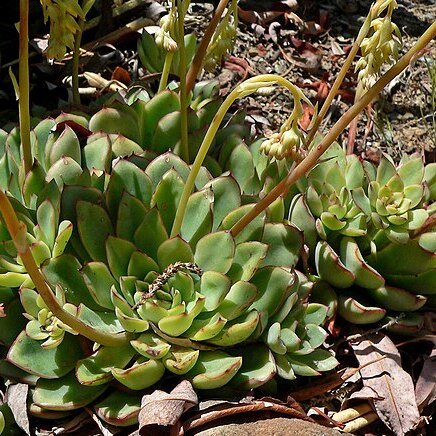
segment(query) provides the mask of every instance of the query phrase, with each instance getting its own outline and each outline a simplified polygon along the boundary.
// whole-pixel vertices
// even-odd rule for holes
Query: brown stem
[[[49,287],[36,264],[26,239],[26,228],[24,224],[19,221],[11,204],[5,193],[0,190],[0,209],[9,232],[19,255],[38,292],[51,312],[61,321],[69,326],[75,331],[91,340],[103,345],[112,346],[119,346],[128,342],[130,338],[127,334],[123,333],[116,335],[104,332],[84,323],[75,316],[64,310]]]
[[[216,8],[215,13],[208,26],[206,29],[191,65],[188,72],[186,76],[186,90],[187,96],[192,90],[202,65],[207,49],[217,27],[221,19],[223,13],[228,4],[229,0],[221,0]]]
[[[20,15],[19,38],[19,108],[20,130],[20,135],[23,153],[24,167],[26,175],[31,170],[33,162],[31,151],[30,130],[30,114],[29,91],[29,80],[28,47],[28,26],[29,4],[29,0],[20,0]]]
[[[307,157],[272,190],[232,227],[231,232],[234,236],[238,235],[245,227],[249,223],[264,210],[277,198],[287,192],[290,186],[310,170],[317,164],[318,160],[327,149],[345,129],[350,123],[383,89],[386,85],[403,71],[417,55],[436,35],[436,21],[424,33],[410,50],[378,80],[336,123],[329,132],[319,144],[311,150]]]

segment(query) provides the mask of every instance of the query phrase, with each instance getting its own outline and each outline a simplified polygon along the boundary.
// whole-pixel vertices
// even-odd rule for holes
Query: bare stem
[[[26,239],[26,228],[24,224],[19,221],[15,212],[9,200],[4,192],[0,190],[0,209],[8,230],[17,249],[19,255],[38,292],[51,312],[61,321],[83,336],[102,345],[111,346],[119,346],[128,342],[130,338],[126,333],[121,333],[117,335],[107,333],[84,323],[75,316],[64,310],[49,287],[36,264]]]
[[[293,171],[288,174],[285,178],[232,227],[231,232],[235,236],[241,232],[251,221],[271,204],[274,200],[288,191],[289,187],[316,165],[320,157],[345,129],[349,124],[383,89],[386,85],[403,71],[417,55],[436,35],[436,21],[426,31],[417,41],[413,47],[374,84],[336,123],[320,143],[315,147],[311,151],[303,161],[297,165]]]
[[[371,11],[367,17],[344,63],[330,90],[328,95],[325,100],[305,141],[306,147],[308,149],[324,118],[331,106],[332,102],[336,95],[358,51],[363,40],[367,34],[369,29],[372,17]]]
[[[172,62],[174,56],[174,52],[168,51],[167,52],[165,58],[163,69],[159,85],[158,93],[162,92],[166,87],[167,86],[169,74]]]
[[[24,167],[26,175],[31,170],[33,162],[31,150],[30,131],[30,115],[29,92],[29,76],[28,53],[28,26],[29,4],[29,0],[20,0],[20,16],[19,39],[19,108],[20,130],[20,135],[23,152]]]
[[[178,28],[177,37],[178,41],[177,41],[179,52],[179,67],[180,89],[179,98],[180,96],[180,108],[181,138],[180,154],[182,159],[189,164],[188,130],[188,115],[187,111],[188,107],[187,97],[188,93],[186,85],[186,72],[187,68],[186,61],[186,52],[184,38],[184,22],[185,12],[183,4],[183,0],[177,0],[178,17],[177,20]]]
[[[188,95],[192,90],[199,73],[208,47],[216,29],[220,21],[224,11],[228,4],[230,0],[221,0],[216,8],[215,13],[205,31],[195,56],[192,62],[188,72],[186,76],[186,89]]]

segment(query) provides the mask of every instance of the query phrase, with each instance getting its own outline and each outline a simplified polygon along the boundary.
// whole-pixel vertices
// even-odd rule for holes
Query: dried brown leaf
[[[421,410],[426,406],[430,404],[436,400],[436,344],[434,344],[434,347],[430,355],[425,360],[415,388],[416,402],[417,400],[418,408]]]
[[[8,386],[6,393],[6,400],[8,405],[11,410],[14,417],[16,424],[28,435],[32,434],[30,433],[29,420],[27,410],[27,399],[29,388],[28,384],[18,383]]]
[[[147,434],[147,427],[156,425],[165,426],[172,426],[178,421],[183,412],[198,404],[198,398],[189,381],[184,380],[169,393],[158,390],[149,395],[145,395],[142,399],[141,406],[141,410],[138,417],[141,434]]]
[[[375,333],[358,342],[351,343],[355,355],[361,365],[374,360],[381,356],[386,356],[384,359],[361,369],[362,380],[364,385],[372,389],[383,399],[371,401],[380,419],[397,435],[404,435],[413,428],[420,421],[420,416],[416,402],[414,388],[411,376],[401,367],[401,357],[394,343],[386,336],[381,333]]]

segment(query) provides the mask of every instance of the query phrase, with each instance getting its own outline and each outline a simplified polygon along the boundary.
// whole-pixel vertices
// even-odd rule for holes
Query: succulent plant
[[[30,411],[37,417],[58,417],[98,400],[94,406],[97,414],[106,421],[118,425],[129,425],[137,419],[142,391],[156,384],[168,373],[189,379],[197,389],[213,389],[228,384],[238,389],[256,388],[278,376],[291,380],[298,376],[315,375],[333,368],[338,363],[331,353],[321,348],[327,334],[322,327],[329,309],[324,305],[307,301],[313,284],[293,269],[299,260],[303,240],[301,231],[283,220],[284,203],[277,201],[234,238],[230,231],[232,225],[255,204],[243,197],[237,181],[229,173],[215,178],[203,167],[195,180],[196,190],[189,198],[180,234],[170,238],[177,205],[191,168],[173,153],[157,154],[159,150],[143,151],[144,137],[150,137],[160,118],[145,117],[147,129],[139,133],[138,123],[122,124],[123,132],[102,132],[113,117],[135,120],[135,108],[116,104],[116,110],[98,113],[89,121],[83,116],[62,115],[56,120],[43,120],[34,129],[33,142],[34,167],[23,183],[18,132],[2,133],[2,140],[5,152],[0,163],[2,188],[8,192],[19,219],[25,224],[25,236],[34,258],[62,311],[74,317],[85,330],[80,331],[62,320],[38,292],[21,259],[3,222],[1,226],[0,272],[1,302],[5,308],[6,317],[0,319],[1,340],[4,358],[0,363],[2,377],[33,385]],[[99,332],[104,342],[84,341],[87,332]],[[160,93],[157,104],[172,98],[171,92]],[[117,387],[109,392],[108,385]]]
[[[405,312],[417,311],[426,304],[428,297],[436,294],[436,263],[434,239],[434,199],[435,165],[430,163],[426,168],[420,156],[405,157],[397,167],[388,156],[383,155],[378,167],[368,162],[362,162],[354,155],[346,156],[337,143],[323,156],[323,160],[307,175],[305,191],[293,198],[289,211],[289,219],[305,233],[305,244],[309,247],[310,260],[320,280],[337,290],[337,303],[333,292],[329,292],[331,304],[337,304],[339,314],[352,323],[370,323],[379,321],[385,317],[386,311]],[[320,302],[328,303],[328,299],[319,293]]]

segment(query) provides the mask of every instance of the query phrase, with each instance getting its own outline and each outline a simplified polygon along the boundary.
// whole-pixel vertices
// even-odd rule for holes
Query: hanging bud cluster
[[[68,48],[73,50],[75,36],[76,32],[81,30],[77,21],[78,18],[84,18],[84,12],[77,0],[40,0],[43,10],[44,18],[45,22],[50,21],[50,34],[48,46],[46,53],[48,58],[61,60],[64,57]]]
[[[163,49],[168,52],[174,52],[178,49],[177,43],[173,37],[174,37],[176,29],[177,17],[177,10],[175,1],[172,1],[171,9],[169,14],[162,17],[160,21],[160,26],[158,30],[155,35],[155,41],[157,45]]]
[[[208,47],[204,60],[204,68],[209,72],[219,64],[224,56],[233,49],[236,39],[236,34],[238,23],[237,0],[232,0],[230,8],[226,11],[225,15],[220,23],[217,27],[211,42]]]
[[[287,159],[299,162],[305,158],[307,154],[307,150],[303,148],[304,140],[303,132],[299,128],[298,123],[303,114],[303,108],[301,100],[303,100],[310,105],[312,104],[307,99],[300,90],[294,93],[294,108],[289,118],[282,126],[279,132],[275,133],[261,144],[260,151],[270,157],[274,157],[278,160]]]
[[[393,64],[398,58],[398,52],[401,45],[401,35],[399,29],[392,21],[392,11],[398,7],[396,0],[380,0],[373,6],[373,16],[369,33],[361,44],[361,48],[362,56],[356,66],[356,71],[359,71],[358,78],[358,94],[360,95],[373,85],[380,73],[382,65],[385,63]]]

